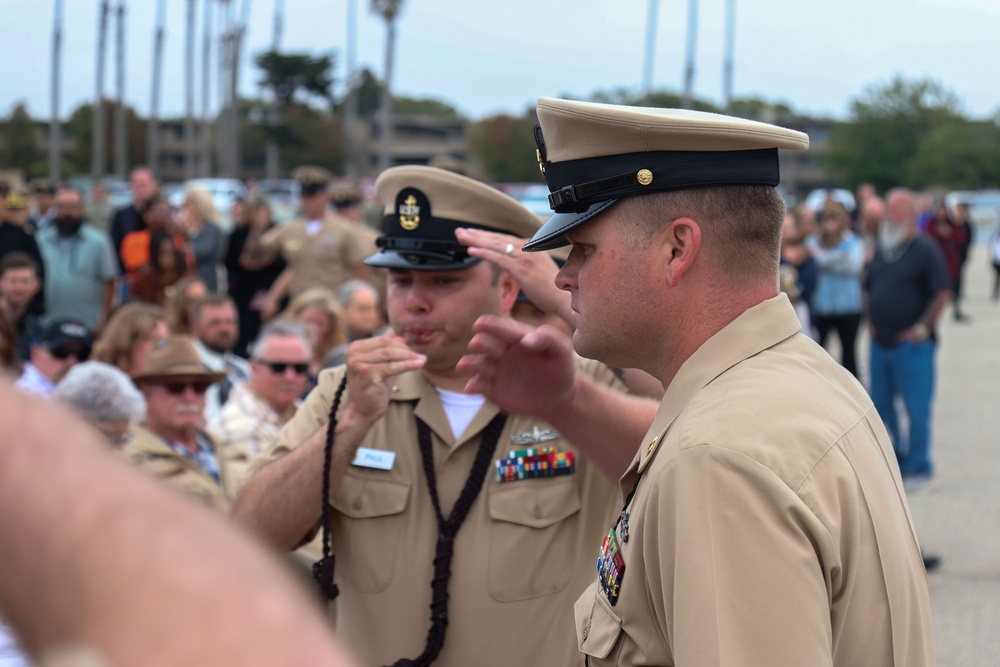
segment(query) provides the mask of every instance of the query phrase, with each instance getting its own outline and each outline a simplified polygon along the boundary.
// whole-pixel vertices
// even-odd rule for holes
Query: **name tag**
[[[351,464],[355,466],[385,470],[392,470],[397,453],[390,451],[373,449],[364,447],[359,447]]]

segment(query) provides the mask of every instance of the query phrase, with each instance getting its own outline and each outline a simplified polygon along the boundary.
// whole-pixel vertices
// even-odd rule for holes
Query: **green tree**
[[[966,121],[960,114],[958,99],[939,83],[929,79],[912,81],[897,77],[884,86],[868,86],[860,96],[851,102],[850,122],[837,124],[832,132],[825,165],[849,187],[854,187],[863,182],[871,182],[880,191],[899,185],[923,186],[928,183],[911,181],[911,162],[920,150],[921,142],[934,134],[942,126]]]
[[[443,119],[459,119],[463,117],[456,108],[445,102],[431,98],[414,98],[402,96],[394,98],[394,111],[397,116],[413,115],[426,116]]]
[[[920,141],[917,149],[907,167],[907,182],[919,187],[938,185],[954,189],[979,189],[995,187],[1000,183],[1000,127],[994,122],[968,122],[958,119],[937,125]]]
[[[93,108],[90,103],[84,103],[74,109],[71,113],[66,125],[68,135],[74,139],[74,148],[67,157],[68,174],[89,173],[92,165],[93,137],[93,129],[92,118]],[[147,147],[148,125],[145,119],[137,114],[132,107],[126,106],[126,128],[129,153],[127,162],[130,169],[147,163]],[[116,105],[114,100],[105,99],[103,103],[105,118],[111,119]],[[105,132],[105,155],[113,155],[114,134]]]
[[[255,65],[262,71],[259,83],[273,92],[280,106],[284,108],[298,102],[300,95],[317,98],[329,103],[332,98],[334,59],[334,54],[314,56],[307,54],[285,54],[272,50],[258,54],[255,58]]]
[[[344,166],[344,146],[340,121],[332,112],[299,104],[291,105],[284,110],[284,123],[276,127],[261,122],[267,117],[268,103],[262,100],[250,100],[242,99],[241,104],[242,127],[240,132],[242,168],[248,173],[264,173],[266,165],[266,144],[268,139],[273,139],[280,146],[282,164],[294,166],[308,164],[325,167],[336,173],[342,173]]]
[[[520,117],[504,114],[490,116],[470,125],[467,136],[470,154],[482,165],[489,180],[500,182],[538,182],[542,181],[536,158],[533,128],[537,121],[533,108]]]
[[[21,102],[16,104],[8,118],[4,121],[1,134],[3,145],[2,162],[6,168],[19,169],[29,178],[43,176],[47,173],[47,165],[33,121],[29,114],[25,104]]]

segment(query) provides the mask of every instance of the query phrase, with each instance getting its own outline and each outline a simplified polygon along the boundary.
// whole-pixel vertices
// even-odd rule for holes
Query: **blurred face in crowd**
[[[102,183],[95,183],[92,189],[91,193],[92,199],[96,202],[102,202],[106,201],[108,196],[108,192],[106,186]]]
[[[231,351],[238,337],[238,317],[234,306],[230,302],[219,304],[207,304],[202,306],[196,321],[192,321],[191,328],[191,334],[200,340],[205,346],[214,351],[221,354]]]
[[[0,277],[0,300],[5,303],[11,311],[19,313],[24,310],[40,288],[40,282],[34,269],[29,267],[9,268]]]
[[[382,324],[378,304],[378,296],[374,290],[364,289],[358,289],[353,294],[350,302],[343,310],[345,324],[353,337],[362,338],[370,335]]]
[[[205,403],[205,393],[210,385],[204,377],[194,376],[171,376],[166,378],[146,380],[142,382],[142,390],[147,403],[146,424],[153,431],[168,438],[176,439],[185,434],[189,434],[202,426]]]
[[[168,201],[161,199],[156,199],[145,212],[143,217],[149,230],[154,231],[166,230],[170,224],[172,219],[172,208]]]
[[[30,214],[29,210],[26,208],[8,208],[5,220],[23,228],[27,224]]]
[[[162,239],[157,250],[157,264],[163,272],[172,272],[177,270],[177,258],[176,249],[173,243],[170,239]]]
[[[31,347],[31,362],[41,374],[54,383],[58,383],[75,364],[88,360],[90,353],[90,349],[84,345],[73,344],[50,348],[48,344],[42,343]]]
[[[142,202],[147,200],[156,194],[158,190],[156,182],[151,172],[146,169],[137,169],[131,173],[130,184],[134,202]]]
[[[255,352],[251,363],[252,373],[249,383],[250,390],[280,413],[284,412],[290,406],[302,395],[306,387],[308,366],[311,360],[309,352],[303,341],[296,336],[272,335],[267,337]]]
[[[889,195],[886,206],[886,218],[879,226],[879,243],[883,248],[892,249],[897,247],[913,235],[916,229],[916,204],[914,196],[910,193],[902,191],[897,191]]]
[[[323,219],[329,204],[329,194],[324,190],[311,194],[303,193],[300,198],[300,205],[303,217],[308,220],[319,220]]]
[[[48,192],[37,192],[34,196],[36,208],[40,215],[46,215],[53,206],[53,195]]]
[[[305,325],[309,334],[311,344],[315,347],[328,335],[333,324],[329,314],[326,309],[320,306],[310,306],[305,308],[298,314],[297,319]]]
[[[132,347],[130,357],[131,369],[138,370],[146,368],[146,359],[149,351],[158,343],[167,339],[169,335],[169,328],[166,321],[160,320],[154,326],[147,335],[135,343]]]
[[[83,222],[84,208],[81,196],[78,192],[71,190],[62,190],[56,195],[55,206],[56,214],[54,220],[54,224],[60,235],[64,237],[74,236],[79,230]]]

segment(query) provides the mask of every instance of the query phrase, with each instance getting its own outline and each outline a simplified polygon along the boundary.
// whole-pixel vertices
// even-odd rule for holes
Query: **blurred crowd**
[[[317,381],[321,370],[343,365],[348,344],[378,335],[387,328],[384,269],[370,269],[363,260],[377,252],[378,232],[364,223],[362,192],[352,188],[334,188],[332,175],[320,168],[303,167],[292,172],[301,189],[298,218],[278,225],[267,197],[253,190],[227,213],[233,227],[227,232],[211,194],[189,187],[180,206],[173,206],[147,168],[131,173],[132,204],[114,211],[97,186],[90,202],[78,191],[38,181],[29,193],[0,184],[0,365],[24,391],[54,397],[74,407],[112,444],[139,465],[225,512],[255,457],[271,447]],[[801,205],[787,214],[781,244],[781,287],[795,306],[804,332],[824,347],[835,334],[845,370],[866,380],[876,406],[891,433],[907,490],[916,490],[934,481],[929,435],[937,320],[948,303],[957,322],[971,321],[962,308],[963,273],[974,234],[965,205],[949,210],[945,203],[896,189],[882,196],[864,184],[853,210],[830,195],[818,210]],[[521,296],[514,310],[517,318],[536,325],[546,313]],[[873,342],[867,371],[859,368],[857,345],[863,325]],[[1000,299],[1000,230],[990,241],[991,261],[996,271],[993,298]],[[299,550],[298,559],[309,564],[320,556],[315,541]],[[904,434],[896,419],[896,399],[902,399],[908,426]]]

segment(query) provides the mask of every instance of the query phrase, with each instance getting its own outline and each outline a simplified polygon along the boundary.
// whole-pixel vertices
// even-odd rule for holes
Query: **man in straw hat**
[[[594,543],[611,517],[614,484],[632,455],[608,444],[638,439],[652,421],[655,402],[623,395],[620,383],[604,364],[571,359],[561,375],[569,381],[552,392],[562,409],[545,414],[526,407],[505,412],[482,396],[462,393],[470,376],[455,366],[469,346],[472,323],[484,313],[508,319],[519,288],[508,272],[468,255],[455,236],[456,228],[470,226],[525,237],[537,230],[538,218],[516,201],[479,181],[432,167],[407,166],[389,169],[378,178],[376,192],[385,209],[385,232],[368,264],[388,269],[387,307],[391,329],[387,334],[354,342],[346,353],[347,365],[321,373],[318,385],[280,435],[277,446],[253,464],[258,471],[245,485],[234,503],[234,516],[278,548],[294,549],[326,522],[336,565],[338,632],[367,664],[455,666],[539,665],[562,667],[580,663],[572,631],[572,603],[592,576]],[[324,456],[331,404],[337,417],[329,456]],[[327,569],[321,581],[332,596]],[[346,376],[346,393],[337,391]]]
[[[230,497],[236,482],[230,470],[231,463],[243,457],[234,449],[226,454],[233,460],[225,459],[213,439],[203,430],[206,392],[211,385],[225,377],[225,373],[211,371],[202,362],[190,336],[174,335],[156,345],[148,354],[145,367],[133,373],[132,378],[142,392],[147,408],[143,424],[134,428],[134,437],[125,450],[130,459],[155,476],[163,478],[173,486],[204,501],[221,510],[228,510]]]
[[[577,640],[590,665],[754,665],[912,666],[934,664],[926,577],[889,438],[864,388],[801,332],[795,312],[778,287],[779,244],[785,204],[778,193],[778,150],[806,150],[806,135],[766,124],[700,112],[635,108],[543,98],[538,102],[537,156],[548,183],[554,214],[524,249],[541,250],[572,244],[571,255],[555,280],[571,297],[577,352],[616,366],[641,368],[661,380],[666,391],[656,417],[621,481],[620,511],[592,547],[598,554],[596,580],[575,605]],[[459,367],[479,373],[469,384],[504,407],[515,401],[546,401],[554,374],[530,383],[506,381],[510,373],[570,353],[555,334],[523,336],[504,320],[486,317],[478,323],[473,352]],[[636,441],[619,440],[621,448],[634,453]]]

